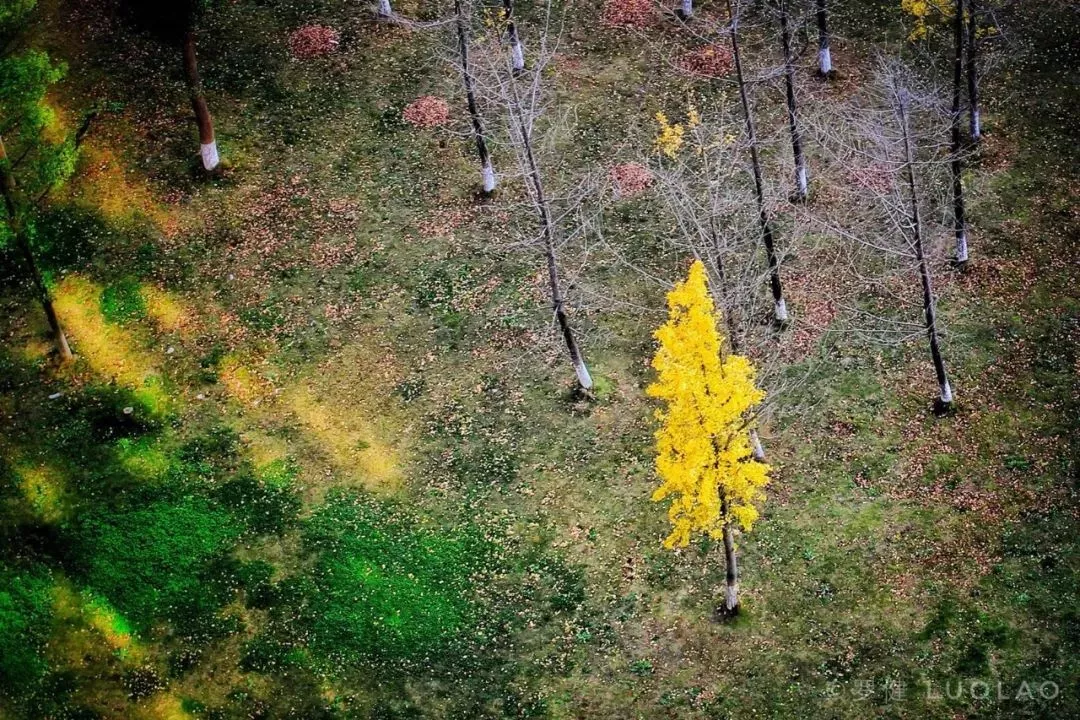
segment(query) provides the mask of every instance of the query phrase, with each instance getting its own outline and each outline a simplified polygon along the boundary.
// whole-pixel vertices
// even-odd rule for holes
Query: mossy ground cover
[[[177,56],[92,3],[58,3],[42,15],[41,40],[76,68],[54,99],[70,118],[98,100],[109,101],[85,138],[79,174],[37,221],[44,263],[79,359],[68,369],[53,365],[40,312],[6,268],[0,359],[0,485],[4,538],[0,593],[3,711],[14,717],[148,718],[671,717],[1065,717],[1078,714],[1075,492],[1077,411],[1076,191],[1069,179],[1077,158],[1066,121],[1078,25],[1031,9],[1002,66],[987,78],[987,147],[971,172],[974,264],[946,288],[941,309],[961,407],[950,419],[929,416],[930,376],[921,344],[887,350],[847,337],[791,368],[805,382],[779,401],[765,436],[776,476],[758,528],[741,541],[745,613],[731,625],[712,620],[723,571],[717,547],[705,541],[675,555],[660,548],[665,514],[650,502],[652,409],[642,394],[664,289],[624,263],[672,278],[684,261],[665,249],[653,199],[622,203],[603,218],[621,254],[567,255],[576,320],[601,390],[587,403],[573,397],[558,337],[549,326],[539,257],[518,251],[511,214],[524,189],[509,177],[495,203],[478,205],[468,136],[414,131],[400,121],[400,108],[422,93],[458,98],[454,75],[432,58],[434,39],[370,22],[355,7],[333,3],[230,2],[208,14],[200,54],[221,148],[232,167],[212,179],[194,172],[193,134]],[[575,103],[576,121],[555,146],[575,147],[551,166],[554,188],[566,187],[575,172],[635,156],[650,144],[653,112],[707,104],[719,89],[665,75],[664,54],[693,41],[673,32],[642,44],[592,26],[595,7],[572,7],[552,79],[559,98]],[[838,5],[838,57],[850,68],[835,90],[814,89],[819,108],[860,77],[869,39],[893,31],[898,7]],[[1058,683],[1055,700],[953,698],[927,695],[975,678],[1015,691],[1022,681]],[[304,63],[287,56],[287,33],[312,21],[339,28],[343,44],[332,56]],[[782,103],[761,91],[762,134],[783,131]],[[401,12],[436,18],[441,9],[420,3]],[[748,40],[751,60],[765,62],[769,46]],[[782,178],[784,154],[766,160]]]

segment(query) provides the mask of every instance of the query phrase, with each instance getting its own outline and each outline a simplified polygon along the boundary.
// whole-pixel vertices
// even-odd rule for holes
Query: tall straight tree
[[[791,34],[786,0],[779,0],[778,8],[784,68],[786,103],[795,169],[796,190],[794,197],[797,202],[805,202],[808,196],[808,173],[802,145],[802,138],[798,115],[795,92],[794,71],[791,47]]]
[[[744,116],[749,147],[751,155],[751,167],[754,183],[760,230],[769,268],[769,281],[774,303],[774,317],[777,323],[784,323],[789,320],[781,282],[778,257],[775,248],[773,229],[765,202],[764,189],[756,132],[740,55],[738,36],[738,17],[731,0],[727,0],[730,23],[729,30],[738,88]]]
[[[165,3],[155,0],[126,0],[137,24],[151,32],[165,43],[180,50],[184,75],[199,137],[201,165],[207,172],[218,168],[220,160],[212,118],[206,101],[199,70],[197,52],[197,26],[199,18],[210,3],[205,0],[177,0]]]
[[[981,125],[979,103],[978,74],[978,0],[971,0],[967,16],[967,53],[966,57],[968,89],[970,134],[972,141],[977,143],[981,138]]]
[[[476,99],[475,80],[469,58],[469,35],[468,24],[470,19],[466,17],[461,0],[455,0],[455,18],[461,74],[481,169],[483,193],[490,195],[496,189],[496,179],[485,135],[483,122]]]
[[[965,32],[965,0],[955,0],[954,33],[953,88],[950,124],[951,143],[950,148],[950,164],[952,187],[955,258],[957,264],[961,266],[968,261],[968,248],[965,217],[965,203],[963,181],[961,130],[961,103],[963,80],[963,67]]]
[[[564,239],[564,233],[560,225],[571,214],[564,208],[555,213],[539,156],[536,132],[538,122],[544,113],[546,99],[543,84],[553,52],[546,39],[551,20],[549,15],[539,34],[534,66],[518,73],[507,60],[500,38],[489,43],[481,59],[482,88],[491,100],[499,104],[504,111],[508,143],[514,152],[520,174],[524,181],[530,210],[538,222],[539,236],[528,242],[538,244],[544,259],[553,314],[573,366],[579,388],[588,391],[593,387],[593,381],[580,348],[567,311],[567,301],[559,268],[559,249]]]
[[[828,17],[827,0],[816,0],[816,19],[818,30],[818,54],[819,74],[823,77],[829,77],[833,71],[830,41],[830,35],[828,27]]]
[[[752,423],[747,416],[765,395],[756,387],[754,368],[747,358],[726,351],[719,331],[715,308],[707,286],[705,268],[700,260],[692,265],[685,281],[676,284],[667,297],[669,320],[654,333],[659,346],[651,364],[658,376],[646,392],[665,404],[655,415],[661,424],[656,433],[656,470],[662,484],[652,493],[653,502],[673,498],[668,513],[672,528],[664,542],[665,548],[686,547],[694,534],[703,533],[723,541],[727,579],[720,615],[731,616],[739,611],[737,559],[734,534],[737,528],[748,532],[758,516],[770,467],[754,459],[748,429]]]
[[[513,13],[513,0],[503,0],[504,14],[504,18],[506,25],[507,38],[511,48],[511,67],[513,72],[519,73],[523,71],[525,67],[524,52]]]
[[[36,297],[44,312],[59,355],[65,362],[73,357],[65,332],[53,306],[50,290],[37,260],[31,236],[34,218],[35,200],[67,180],[74,171],[76,156],[75,132],[59,132],[55,114],[46,101],[47,91],[67,73],[65,66],[52,60],[46,53],[32,49],[21,49],[26,22],[36,3],[29,1],[13,5],[0,15],[0,47],[5,48],[0,56],[0,173],[0,193],[3,197],[3,213],[0,217],[0,249],[13,246],[19,255]]]

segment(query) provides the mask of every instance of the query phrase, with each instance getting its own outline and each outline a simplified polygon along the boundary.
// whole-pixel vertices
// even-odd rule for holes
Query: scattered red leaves
[[[289,50],[295,58],[305,60],[325,56],[335,51],[340,43],[340,33],[331,27],[320,25],[308,25],[295,30],[289,35],[288,42]]]

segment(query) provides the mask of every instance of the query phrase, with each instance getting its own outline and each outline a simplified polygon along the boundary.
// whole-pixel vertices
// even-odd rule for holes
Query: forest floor
[[[758,525],[740,539],[743,613],[732,623],[713,618],[724,580],[722,553],[708,541],[674,553],[661,548],[667,514],[651,501],[653,405],[643,394],[666,284],[687,266],[660,242],[653,200],[628,201],[611,211],[606,234],[649,273],[628,270],[612,257],[566,257],[575,321],[598,385],[595,399],[579,399],[546,303],[542,257],[516,247],[522,184],[509,177],[496,200],[480,203],[467,135],[418,131],[400,122],[401,107],[420,94],[457,98],[454,77],[423,32],[373,24],[357,5],[239,1],[211,11],[200,40],[201,64],[226,169],[210,179],[195,170],[193,125],[176,52],[129,30],[104,2],[59,2],[45,11],[40,40],[71,67],[54,101],[67,123],[98,102],[75,180],[50,200],[40,222],[58,311],[78,357],[70,367],[56,365],[39,308],[13,284],[0,295],[0,471],[5,539],[0,571],[47,577],[50,600],[47,689],[0,707],[0,717],[209,718],[288,717],[466,718],[1080,717],[1080,613],[1076,470],[1080,437],[1080,325],[1077,101],[1080,16],[1056,3],[1031,3],[984,87],[986,143],[970,174],[973,263],[963,275],[941,266],[942,314],[958,409],[945,419],[931,414],[934,378],[923,340],[885,348],[842,333],[806,352],[792,338],[811,300],[793,302],[791,372],[803,381],[779,399],[763,433],[774,478]],[[574,123],[553,173],[572,174],[648,153],[656,110],[679,116],[691,91],[703,107],[714,91],[659,73],[663,53],[689,40],[663,29],[647,42],[590,26],[597,8],[572,8],[552,80]],[[840,77],[831,88],[802,73],[818,110],[861,77],[872,38],[900,12],[846,2],[836,8]],[[321,621],[342,612],[333,578],[338,556],[352,574],[363,556],[363,597],[391,611],[341,622],[374,640],[335,647]],[[343,42],[331,56],[302,62],[287,55],[288,32],[315,21],[340,29]],[[758,96],[766,127],[783,128],[781,95]],[[416,600],[407,628],[385,629],[396,607]],[[435,15],[435,6],[402,3],[403,15]],[[392,570],[397,554],[421,568]],[[496,146],[497,167],[512,160]]]

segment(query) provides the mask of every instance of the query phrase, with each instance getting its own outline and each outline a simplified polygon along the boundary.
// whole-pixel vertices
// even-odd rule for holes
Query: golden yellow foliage
[[[954,0],[901,0],[901,7],[903,12],[913,17],[915,25],[908,37],[909,40],[917,40],[927,36],[929,29],[929,21],[936,15],[943,19],[952,18],[955,12]]]
[[[669,320],[653,334],[660,345],[651,364],[659,376],[646,392],[664,402],[665,407],[655,413],[662,426],[655,434],[657,451],[656,466],[661,483],[652,496],[653,502],[673,497],[668,516],[674,527],[664,543],[666,547],[687,546],[692,533],[701,532],[720,538],[725,523],[735,522],[748,531],[758,516],[756,505],[764,501],[764,487],[767,483],[769,466],[753,459],[748,413],[765,395],[754,383],[755,369],[746,357],[721,353],[723,339],[717,328],[719,317],[707,287],[705,269],[700,260],[692,265],[686,280],[677,284],[668,295]]]
[[[683,143],[684,128],[682,124],[671,124],[664,112],[657,112],[655,118],[660,127],[659,133],[654,140],[654,149],[657,153],[665,155],[670,158],[674,158]]]

